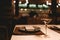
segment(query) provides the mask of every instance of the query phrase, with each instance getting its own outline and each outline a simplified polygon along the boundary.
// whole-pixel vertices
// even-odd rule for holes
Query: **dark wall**
[[[10,11],[11,5],[11,0],[0,0],[0,14],[1,16],[4,15],[8,15],[6,14]]]
[[[12,35],[13,29],[15,27],[13,25],[14,25],[14,22],[13,21],[14,19],[13,19],[13,14],[14,14],[12,10],[12,0],[0,0],[0,24],[1,25],[0,28],[3,26],[3,28],[6,27],[6,30],[7,30],[7,34],[5,34],[6,32],[5,31],[2,31],[2,32],[0,31],[0,34],[1,36],[4,36],[3,38],[0,38],[1,40],[10,40],[11,36]],[[2,35],[1,33],[3,33]],[[6,35],[8,36],[6,37]],[[3,30],[3,29],[2,29]],[[4,34],[4,35],[3,35]],[[8,37],[8,38],[7,38]]]
[[[51,4],[51,9],[52,13],[51,17],[53,20],[52,19],[52,24],[57,24],[57,17],[58,13],[57,15],[57,9],[56,4],[57,6],[57,0],[51,0],[52,6]]]

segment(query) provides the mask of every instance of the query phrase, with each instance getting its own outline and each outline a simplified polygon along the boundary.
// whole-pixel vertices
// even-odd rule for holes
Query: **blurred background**
[[[6,32],[3,31],[0,31],[1,32],[0,34],[2,37],[0,38],[1,40],[5,40],[4,36],[6,36],[6,40],[10,40],[13,30],[14,29],[15,25],[18,25],[18,24],[20,25],[23,24],[23,25],[26,24],[26,25],[30,25],[31,24],[32,25],[32,24],[44,24],[43,20],[45,20],[45,19],[49,19],[48,21],[51,19],[51,21],[49,22],[49,24],[60,24],[60,0],[0,0],[0,28],[1,28],[1,30],[6,30]],[[7,33],[6,35],[5,33]],[[5,34],[5,35],[3,35],[3,34]],[[10,37],[8,38],[8,37]],[[4,32],[4,33],[3,32]],[[2,33],[3,33],[3,34]],[[2,34],[2,35],[1,34]],[[7,36],[6,36],[7,35]]]
[[[19,24],[44,24],[42,20],[40,19],[47,18],[52,19],[52,21],[48,24],[60,24],[60,0],[42,0],[44,1],[40,0],[18,0],[17,2],[14,0],[14,4],[15,4],[17,5],[14,5],[16,9],[15,10],[15,14],[17,17],[16,21],[17,19],[16,23]],[[30,12],[32,15],[32,17],[30,17]],[[36,14],[34,14],[35,11]],[[37,15],[36,16],[36,17],[33,16]],[[16,4],[16,3],[17,3],[18,4]],[[33,12],[32,13],[32,11],[33,11]],[[15,16],[15,18],[16,18],[16,17]],[[25,19],[24,20],[24,18],[25,18]]]

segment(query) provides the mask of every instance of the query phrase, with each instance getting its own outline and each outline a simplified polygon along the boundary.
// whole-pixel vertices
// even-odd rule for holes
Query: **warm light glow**
[[[19,9],[22,11],[23,11],[23,9]]]
[[[42,11],[42,9],[39,10]]]
[[[27,11],[27,9],[23,9],[26,11]]]
[[[28,0],[26,0],[25,6],[26,5],[29,3]]]
[[[26,5],[29,3],[28,0],[25,1],[27,2],[23,4]],[[19,4],[23,3],[21,2],[20,0]]]
[[[57,5],[60,6],[60,4]]]
[[[46,3],[47,5],[51,5],[51,2],[50,4],[47,0]]]
[[[21,4],[23,2],[20,1],[19,3]]]
[[[16,3],[16,1],[13,2]]]
[[[57,9],[59,7],[57,4]]]

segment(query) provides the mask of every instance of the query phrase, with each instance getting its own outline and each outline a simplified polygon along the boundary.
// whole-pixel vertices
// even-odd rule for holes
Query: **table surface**
[[[12,35],[11,40],[60,40],[60,33],[58,33],[48,28],[47,28],[47,34],[46,33],[45,25],[17,25],[15,27],[21,27],[21,26],[37,26],[38,27],[39,26],[41,28],[41,30],[44,34],[46,34],[46,35]],[[48,27],[50,26],[57,26],[58,28],[60,28],[60,25],[48,25]],[[47,36],[46,35],[47,35]]]

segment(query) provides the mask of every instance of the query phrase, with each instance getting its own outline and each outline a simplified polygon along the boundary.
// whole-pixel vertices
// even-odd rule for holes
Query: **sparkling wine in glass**
[[[47,27],[49,26],[47,26],[51,21],[53,19],[47,18],[42,18],[41,20],[43,21],[45,25],[46,34],[47,36]]]

